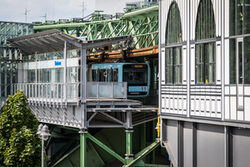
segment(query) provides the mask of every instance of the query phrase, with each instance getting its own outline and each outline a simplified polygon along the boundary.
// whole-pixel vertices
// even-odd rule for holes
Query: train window
[[[98,80],[98,70],[94,69],[92,71],[92,80],[93,82],[97,82]]]
[[[106,82],[107,80],[107,70],[106,69],[102,69],[100,70],[99,71],[99,82]]]
[[[112,73],[112,69],[107,69],[107,80],[108,82],[112,82],[113,80]]]
[[[118,82],[118,69],[112,69],[112,72],[113,82]]]
[[[128,83],[128,86],[139,86],[137,85],[143,86],[147,86],[148,76],[147,70],[147,66],[143,66],[142,68],[133,68],[130,66],[124,66],[123,81]]]

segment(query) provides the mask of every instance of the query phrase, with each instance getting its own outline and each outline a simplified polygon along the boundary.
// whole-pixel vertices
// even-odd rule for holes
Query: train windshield
[[[123,76],[123,81],[128,83],[128,86],[147,86],[148,78],[148,68],[146,64],[130,64],[128,65],[124,65],[123,68],[123,72],[124,78]]]

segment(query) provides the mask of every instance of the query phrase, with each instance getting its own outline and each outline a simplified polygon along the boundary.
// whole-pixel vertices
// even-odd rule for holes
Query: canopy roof
[[[125,41],[130,39],[130,36],[122,36],[118,37],[101,39],[89,41],[86,41],[80,38],[77,38],[64,33],[58,30],[47,30],[49,31],[45,31],[29,35],[19,37],[10,39],[8,40],[12,46],[16,47],[17,48],[25,55],[31,55],[36,53],[38,54],[52,52],[58,51],[62,51],[64,48],[65,42],[67,42],[66,46],[67,50],[78,49],[82,48],[87,49],[101,47],[121,42],[121,41]]]

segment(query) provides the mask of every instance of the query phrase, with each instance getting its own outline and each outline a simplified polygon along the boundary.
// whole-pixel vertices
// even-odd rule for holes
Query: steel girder
[[[124,16],[120,19],[109,20],[97,21],[77,23],[56,24],[35,26],[34,28],[36,32],[52,29],[57,29],[73,36],[80,37],[87,37],[87,40],[93,40],[106,38],[122,36],[127,35],[132,35],[133,39],[132,49],[149,48],[147,47],[158,45],[158,5],[149,7],[147,10],[143,9],[139,9],[133,12],[124,14]]]

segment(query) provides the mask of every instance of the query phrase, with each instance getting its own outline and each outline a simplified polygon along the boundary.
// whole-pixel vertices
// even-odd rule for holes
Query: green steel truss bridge
[[[100,14],[95,15],[90,22],[72,22],[37,25],[34,26],[34,31],[39,32],[52,29],[57,29],[63,32],[71,35],[77,37],[84,37],[88,40],[93,40],[107,38],[122,36],[127,35],[132,35],[133,39],[132,49],[137,49],[148,48],[153,47],[158,45],[158,5],[153,5],[142,8],[133,10],[124,14],[122,17],[114,19],[106,19],[108,20],[103,19],[102,15]]]

